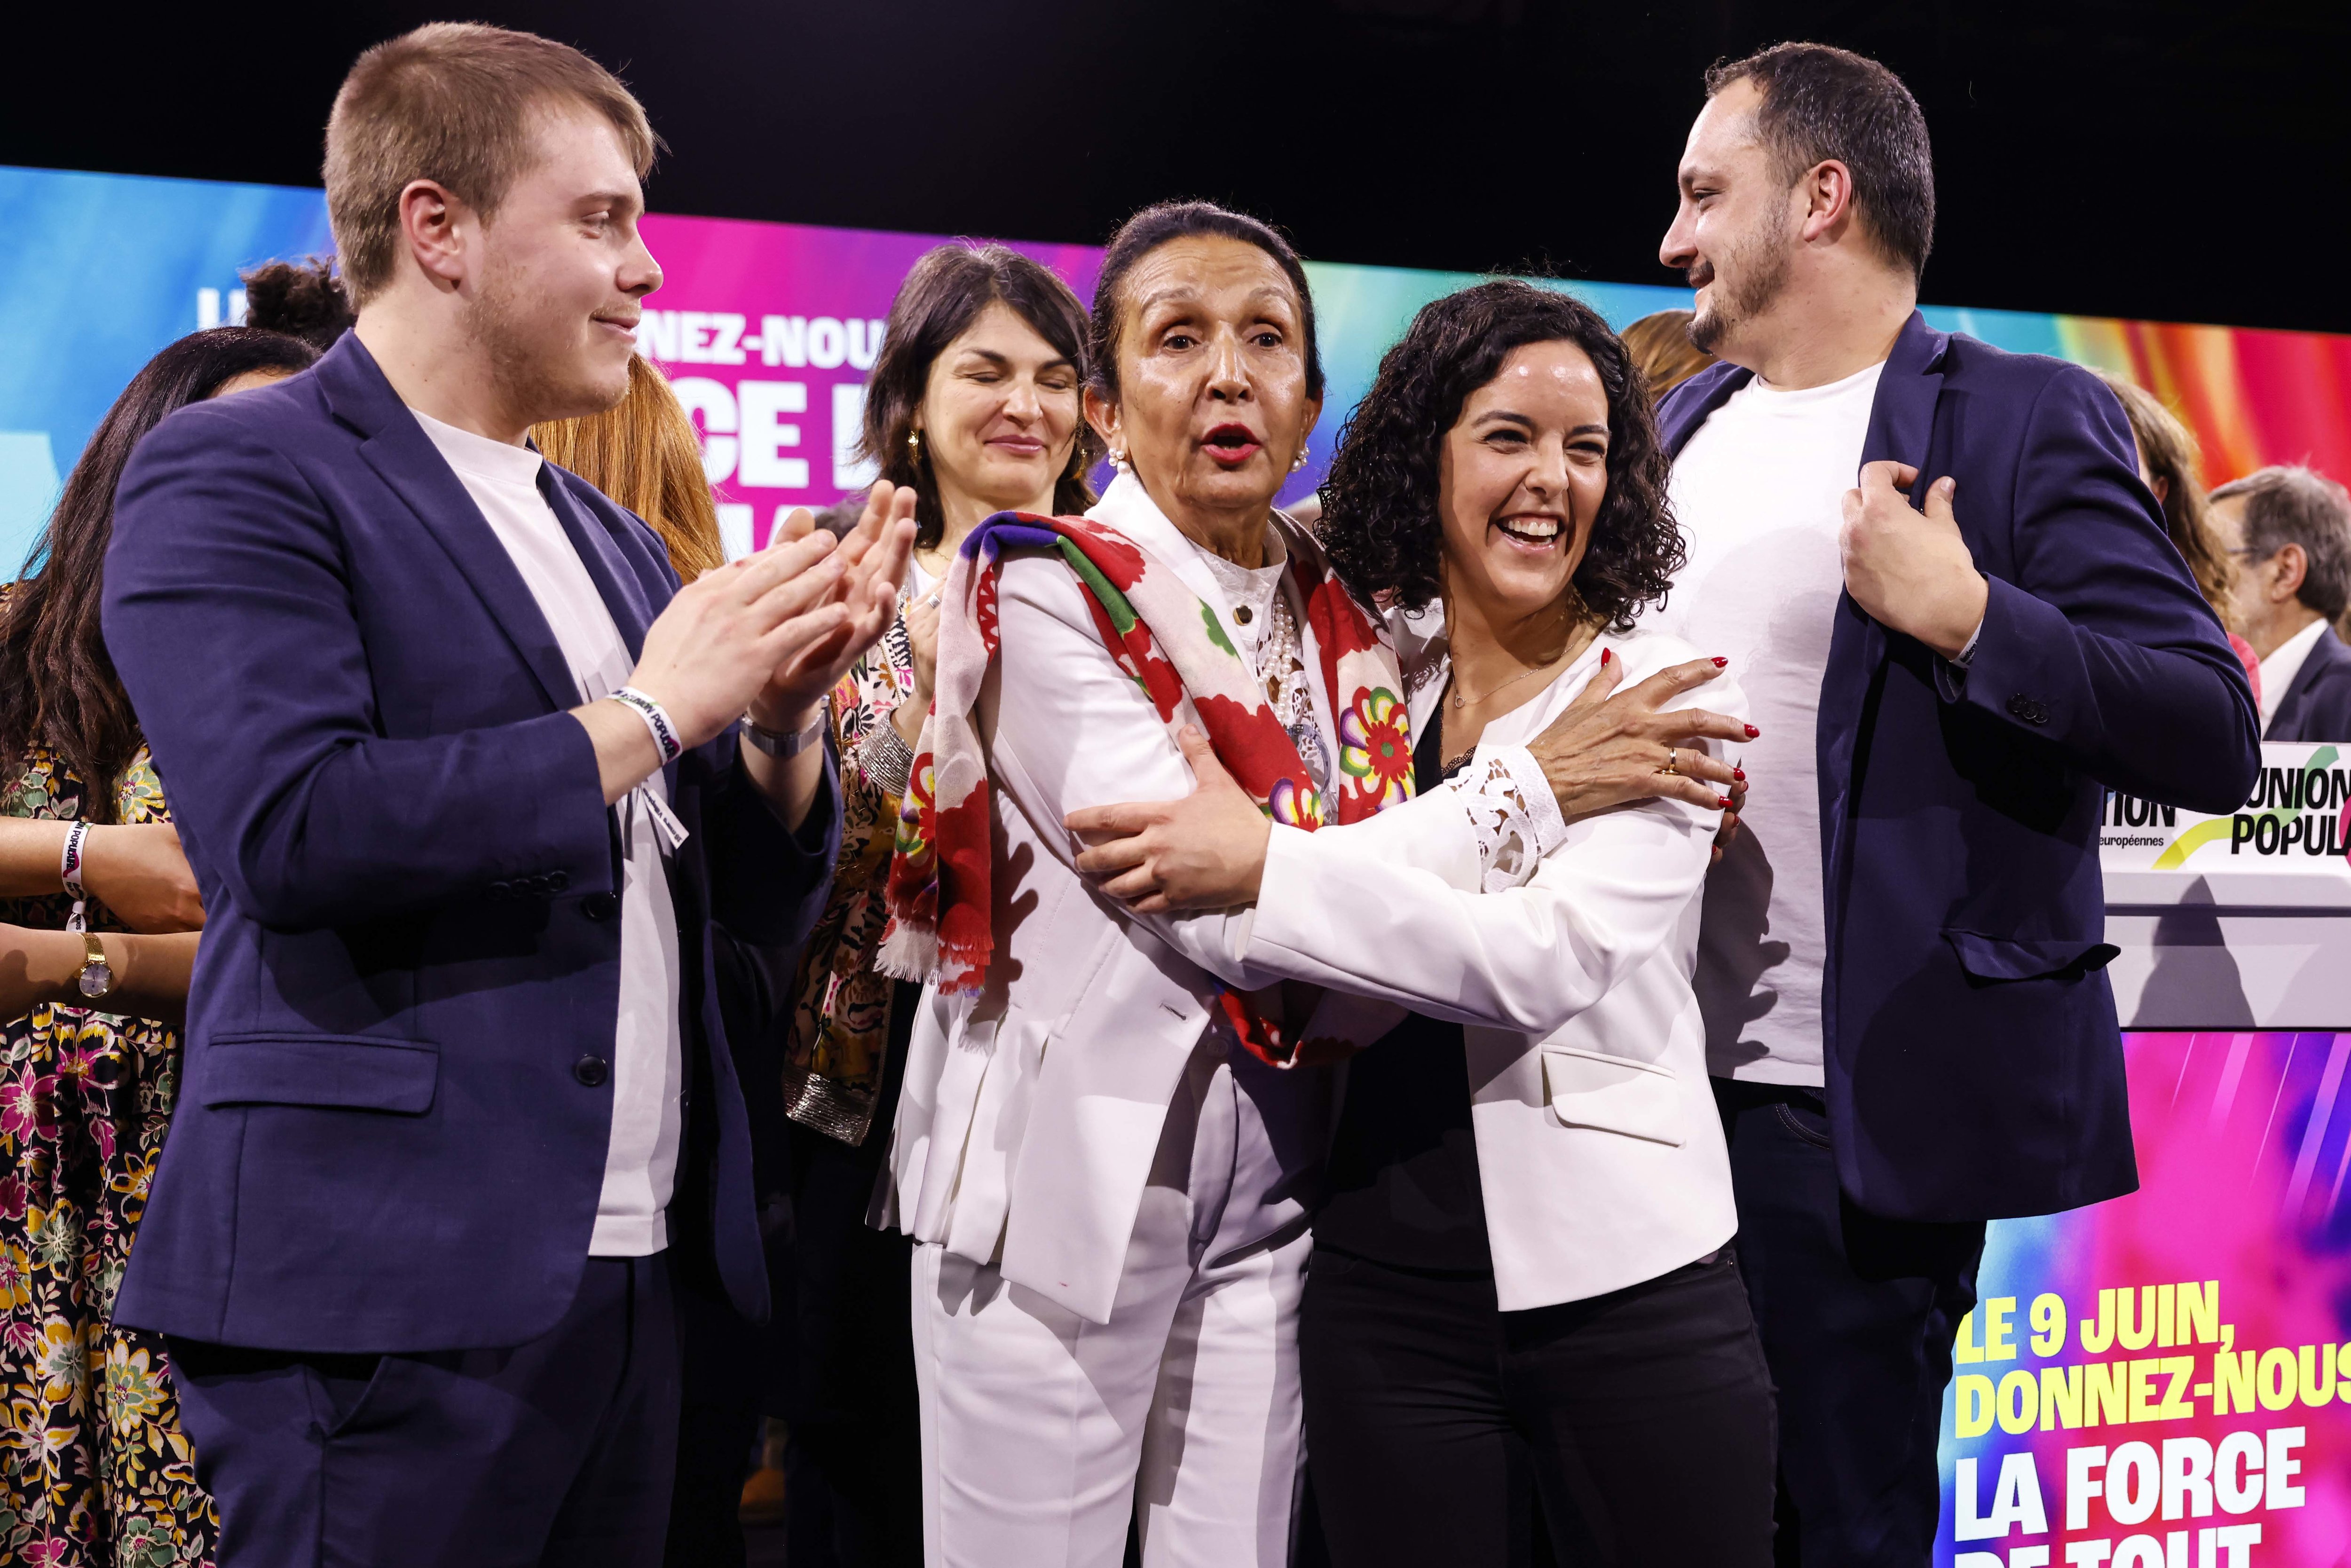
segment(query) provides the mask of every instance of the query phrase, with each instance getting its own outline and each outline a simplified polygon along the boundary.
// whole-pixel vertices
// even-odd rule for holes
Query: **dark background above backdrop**
[[[415,5],[350,3],[296,9],[54,5],[9,25],[15,48],[0,105],[0,162],[305,185],[317,183],[321,128],[336,85],[359,48],[424,20],[461,16],[532,29],[582,46],[632,83],[671,147],[649,191],[655,208],[683,214],[1096,243],[1134,205],[1176,193],[1228,200],[1286,225],[1310,257],[1447,269],[1534,268],[1599,279],[1668,283],[1654,255],[1672,206],[1672,173],[1710,60],[1795,36],[1871,52],[1900,71],[1922,101],[1935,138],[1942,214],[1926,297],[1970,306],[2351,331],[2351,300],[2336,277],[2351,232],[2343,193],[2351,154],[2343,79],[2351,54],[2351,5],[2176,0],[2047,0],[2041,4],[1587,4],[1576,0],[869,0],[827,4],[684,0],[660,6],[559,0]]]

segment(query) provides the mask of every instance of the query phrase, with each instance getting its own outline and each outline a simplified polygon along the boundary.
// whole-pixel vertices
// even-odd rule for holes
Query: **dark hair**
[[[1070,287],[1044,265],[1004,246],[959,243],[938,246],[920,258],[904,280],[892,305],[881,349],[868,382],[859,451],[892,484],[915,487],[919,548],[934,548],[944,536],[944,519],[930,462],[912,453],[908,442],[936,357],[993,302],[1006,304],[1075,369],[1081,385],[1088,370],[1086,317]],[[1081,411],[1070,467],[1057,481],[1052,503],[1057,515],[1081,515],[1095,502],[1087,474],[1101,455],[1100,442]]]
[[[1661,602],[1684,560],[1683,541],[1667,501],[1668,465],[1644,383],[1625,345],[1593,309],[1568,295],[1506,278],[1482,283],[1427,304],[1382,361],[1374,384],[1348,418],[1323,487],[1322,539],[1338,575],[1361,601],[1391,591],[1404,608],[1417,609],[1437,596],[1441,582],[1440,450],[1472,392],[1494,381],[1511,351],[1529,344],[1566,340],[1584,350],[1600,376],[1609,409],[1608,487],[1573,582],[1585,607],[1621,632],[1649,602]]]
[[[1881,247],[1916,277],[1921,276],[1932,245],[1936,205],[1932,159],[1927,123],[1913,96],[1894,71],[1864,56],[1825,45],[1790,41],[1710,68],[1705,86],[1710,99],[1736,81],[1750,80],[1763,99],[1756,115],[1758,137],[1790,185],[1823,160],[1841,161],[1852,174],[1854,210]]]
[[[239,274],[246,297],[245,325],[299,338],[322,354],[355,324],[355,315],[329,259],[313,256],[302,265],[273,260]]]
[[[1207,235],[1234,240],[1260,249],[1278,264],[1295,289],[1302,314],[1307,395],[1321,398],[1324,384],[1317,339],[1313,300],[1302,262],[1290,244],[1272,227],[1256,218],[1202,201],[1163,203],[1136,212],[1119,227],[1105,251],[1095,290],[1092,323],[1094,387],[1099,394],[1114,402],[1120,394],[1118,360],[1123,325],[1123,289],[1127,275],[1143,257],[1162,246],[1182,238]]]
[[[233,377],[257,370],[303,371],[317,361],[317,351],[295,338],[248,327],[221,327],[195,332],[167,346],[135,376],[101,422],[66,482],[59,500],[0,614],[0,750],[20,768],[37,745],[55,749],[88,788],[86,809],[94,822],[114,821],[113,786],[141,744],[137,720],[105,648],[100,629],[101,582],[118,482],[138,442],[173,411],[212,396]]]
[[[2243,498],[2242,543],[2254,559],[2266,559],[2288,543],[2301,547],[2305,558],[2305,573],[2296,599],[2331,622],[2341,618],[2351,601],[2351,492],[2335,481],[2305,466],[2272,465],[2214,489],[2210,501]]]

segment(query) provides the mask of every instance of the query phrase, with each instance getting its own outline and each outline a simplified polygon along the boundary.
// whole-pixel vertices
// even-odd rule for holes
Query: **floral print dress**
[[[210,1562],[218,1528],[213,1501],[198,1486],[160,1337],[109,1322],[177,1094],[181,1053],[177,1032],[150,1021],[63,1007],[44,1007],[0,1027],[0,1379],[8,1411],[0,1447],[0,1562],[49,1568],[168,1568]],[[87,789],[57,755],[37,747],[0,800],[0,814],[68,821],[84,815]],[[128,824],[169,821],[152,762],[142,747],[116,789],[116,821]],[[0,902],[0,922],[62,930],[72,901],[62,895]],[[93,901],[88,913],[95,929],[122,930],[113,915]]]

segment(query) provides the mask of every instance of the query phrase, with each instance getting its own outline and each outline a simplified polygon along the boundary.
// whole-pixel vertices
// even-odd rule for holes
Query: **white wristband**
[[[632,709],[643,720],[654,742],[662,765],[666,766],[682,755],[684,747],[676,727],[663,706],[646,695],[633,688],[624,686],[614,691],[610,697]]]

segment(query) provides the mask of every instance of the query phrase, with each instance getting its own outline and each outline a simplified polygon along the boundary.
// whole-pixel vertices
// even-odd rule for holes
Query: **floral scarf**
[[[901,814],[888,885],[889,923],[877,967],[905,977],[930,979],[950,993],[980,988],[992,953],[990,817],[986,758],[972,716],[998,643],[997,577],[1002,552],[1017,548],[1055,549],[1078,576],[1105,648],[1149,695],[1170,733],[1196,722],[1235,779],[1275,821],[1312,831],[1333,815],[1218,615],[1166,567],[1125,536],[1093,519],[997,513],[965,538],[946,581],[933,710],[925,721]],[[1340,766],[1335,820],[1344,825],[1410,797],[1413,784],[1409,720],[1395,656],[1372,620],[1329,571],[1317,543],[1284,520],[1283,538],[1339,721]],[[1219,1005],[1246,1048],[1281,1067],[1337,1053],[1369,1040],[1302,1040],[1228,988]]]

